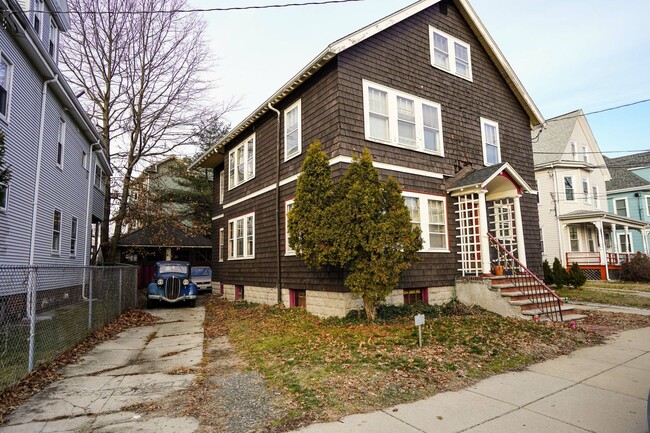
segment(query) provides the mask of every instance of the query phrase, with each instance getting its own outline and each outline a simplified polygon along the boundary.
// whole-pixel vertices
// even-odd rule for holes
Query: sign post
[[[415,316],[415,324],[418,328],[418,333],[419,347],[422,347],[422,327],[425,323],[425,318],[424,314],[419,314]]]

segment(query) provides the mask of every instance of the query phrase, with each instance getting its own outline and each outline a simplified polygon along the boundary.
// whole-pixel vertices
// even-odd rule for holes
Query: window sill
[[[469,82],[473,82],[473,78],[470,73],[469,77],[456,73],[450,69],[445,68],[437,65],[435,64],[431,64],[432,67],[436,69],[440,70],[449,74],[465,80]]]
[[[364,138],[368,141],[386,145],[402,149],[440,157],[444,157],[444,145],[442,150],[436,152],[416,147],[408,146],[390,141],[388,141],[377,138],[367,136]]]
[[[418,251],[418,253],[448,253],[452,252],[448,249],[425,249]]]
[[[249,257],[234,257],[228,258],[228,261],[233,261],[250,260],[255,259],[255,257],[253,256]]]
[[[228,191],[229,191],[233,190],[242,185],[246,183],[247,183],[255,178],[255,176],[252,177],[240,183],[233,186],[232,187],[229,183]]]
[[[302,153],[300,149],[295,155],[291,155],[287,157],[285,157],[284,162],[287,162],[297,157]]]

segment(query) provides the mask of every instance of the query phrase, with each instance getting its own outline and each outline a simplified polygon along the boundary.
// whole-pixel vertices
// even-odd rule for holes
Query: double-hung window
[[[100,165],[98,163],[96,166],[95,164],[94,186],[100,190],[100,191],[105,192],[105,176],[103,171]]]
[[[224,235],[224,228],[220,228],[219,231],[219,245],[218,258],[219,262],[223,262],[224,254],[224,246],[225,242]]]
[[[419,227],[422,232],[423,247],[422,251],[439,251],[444,252],[448,251],[446,213],[446,204],[444,198],[436,196],[409,192],[404,192],[403,196],[410,215],[411,222],[414,227]]]
[[[4,56],[0,55],[0,118],[7,119],[8,117],[10,98],[11,86],[12,70],[12,66],[9,62]]]
[[[228,221],[228,256],[229,260],[236,259],[247,259],[254,258],[254,223],[255,215],[253,213],[233,219]]]
[[[43,14],[44,4],[43,0],[34,0],[34,9],[33,14],[34,22],[34,28],[36,32],[39,36],[42,36],[43,18]]]
[[[255,177],[255,134],[253,134],[229,152],[229,157],[228,161],[229,167],[229,190]]]
[[[53,18],[50,18],[50,27],[49,42],[48,49],[50,56],[56,63],[57,59],[58,39],[58,28]]]
[[[470,81],[472,81],[471,58],[470,45],[448,34],[430,26],[429,30],[431,58],[431,64],[435,67]]]
[[[219,174],[219,204],[223,204],[224,200],[225,177],[223,169]]]
[[[364,80],[363,84],[364,96],[364,110],[365,138],[370,141],[374,141],[386,144],[444,156],[442,133],[441,105],[437,103],[430,101]]]
[[[593,195],[594,207],[598,209],[600,208],[600,201],[599,197],[598,186],[593,185],[592,188]]]
[[[572,141],[570,144],[571,146],[571,150],[572,160],[574,161],[578,161],[577,144],[577,143]]]
[[[498,123],[484,118],[480,118],[483,148],[484,162],[485,165],[492,165],[501,162],[499,127]]]
[[[646,215],[649,216],[650,216],[650,195],[646,195],[645,197],[646,207]],[[0,199],[0,208],[1,210],[2,203]],[[0,197],[1,200],[1,195]],[[1,185],[0,187],[1,189]],[[1,194],[1,190],[0,193]]]
[[[78,219],[76,217],[72,217],[71,223],[70,244],[70,257],[72,257],[76,256],[77,246]]]
[[[589,187],[588,178],[583,176],[582,181],[583,195],[583,199],[584,203],[588,203],[590,202],[589,197]]]
[[[580,250],[579,245],[578,231],[576,227],[574,226],[569,226],[569,230],[570,246],[572,252],[576,252]]]
[[[60,119],[59,126],[57,144],[57,157],[56,161],[58,166],[61,168],[63,167],[64,150],[65,144],[66,122],[62,119]]]
[[[302,145],[301,140],[301,101],[299,100],[284,111],[284,160],[286,161],[300,154]]]
[[[8,186],[4,184],[0,184],[0,212],[4,213],[5,212],[7,211],[8,206],[9,194],[9,190]]]
[[[620,216],[627,217],[629,216],[627,205],[627,200],[626,198],[623,198],[619,199],[615,199],[614,201],[615,213]]]
[[[574,201],[574,192],[573,177],[571,176],[565,176],[563,179],[564,183],[565,197],[566,201]]]
[[[295,250],[292,249],[289,244],[289,238],[290,234],[289,232],[288,215],[293,207],[294,203],[294,199],[285,201],[285,255],[295,255]]]
[[[51,248],[52,254],[56,254],[56,255],[60,254],[61,234],[61,211],[55,208],[53,217],[52,236]]]
[[[583,162],[585,163],[589,163],[589,154],[587,145],[582,147],[583,153]]]

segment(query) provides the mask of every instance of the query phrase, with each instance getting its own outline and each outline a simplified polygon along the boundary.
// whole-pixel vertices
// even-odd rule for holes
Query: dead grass
[[[650,292],[650,284],[648,283],[620,282],[622,281],[613,282],[609,281],[587,281],[583,287],[586,288],[599,288],[620,290]]]

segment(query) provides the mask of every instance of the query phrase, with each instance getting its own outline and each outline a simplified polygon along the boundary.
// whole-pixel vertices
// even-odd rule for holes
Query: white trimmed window
[[[600,207],[600,199],[599,195],[598,186],[593,185],[592,188],[594,204],[595,208],[599,209]]]
[[[632,252],[633,250],[633,246],[631,237],[631,233],[619,233],[619,244],[620,248],[619,252],[623,253]]]
[[[438,155],[444,156],[442,133],[441,106],[437,103],[430,101],[364,80],[363,79],[365,136],[367,140]]]
[[[34,9],[33,14],[34,22],[34,28],[36,32],[39,36],[42,36],[43,24],[43,14],[44,4],[43,0],[34,0]]]
[[[229,190],[255,177],[255,134],[253,134],[229,152]]]
[[[223,169],[219,174],[219,204],[223,204],[224,199],[225,179],[225,175]]]
[[[100,190],[100,191],[105,192],[105,175],[100,165],[96,163],[95,167],[94,184],[94,186]]]
[[[9,107],[11,99],[11,87],[13,67],[11,63],[6,58],[0,54],[0,118],[7,120],[9,116]]]
[[[540,228],[540,240],[541,252],[543,256],[545,253],[544,237],[544,233],[542,228]]]
[[[435,196],[408,192],[404,192],[403,195],[405,202],[410,214],[412,226],[420,227],[422,233],[423,247],[421,251],[442,252],[448,252],[446,212],[446,203],[444,197]]]
[[[292,249],[289,244],[289,236],[288,215],[293,207],[294,199],[285,201],[285,255],[289,256],[290,255],[294,255],[297,253]]]
[[[574,192],[574,184],[573,177],[571,176],[564,176],[563,180],[564,184],[565,197],[566,201],[574,201],[575,197]]]
[[[241,259],[250,259],[254,258],[254,224],[255,214],[253,213],[235,219],[229,220],[228,227],[228,239],[229,243],[228,252],[228,260]]]
[[[88,154],[86,151],[82,151],[82,159],[81,157],[82,166],[87,172],[88,170]]]
[[[60,254],[61,234],[61,211],[55,208],[53,216],[52,237],[51,248],[52,254],[56,254],[56,255]]]
[[[588,204],[590,202],[589,197],[589,185],[588,178],[586,177],[582,177],[583,198],[584,202]]]
[[[583,162],[585,163],[589,163],[589,154],[587,145],[582,147],[583,155]]]
[[[224,228],[220,228],[219,231],[219,245],[218,258],[219,262],[223,262],[224,256],[224,248],[225,244],[224,233]]]
[[[435,67],[470,81],[472,81],[471,54],[470,45],[454,37],[429,25],[429,31],[431,58],[431,64]]]
[[[70,257],[72,257],[76,256],[77,246],[78,223],[78,219],[76,217],[72,217],[71,222],[70,245]]]
[[[58,38],[58,28],[53,18],[50,18],[50,28],[49,41],[48,50],[51,57],[56,63],[57,60]]]
[[[578,233],[577,227],[573,226],[569,226],[569,230],[570,248],[572,252],[576,252],[580,251]]]
[[[482,138],[483,147],[484,163],[486,165],[493,165],[501,162],[499,128],[498,123],[484,118],[480,118]]]
[[[578,161],[577,144],[576,142],[572,141],[570,142],[571,150],[571,156],[573,160],[574,161]]]
[[[0,212],[4,213],[5,212],[7,211],[9,198],[9,190],[8,186],[4,184],[0,184]]]
[[[649,216],[650,216],[650,195],[646,195],[645,197],[646,205],[646,215]],[[0,205],[1,207],[2,203],[0,199]],[[1,198],[1,195],[0,197]]]
[[[300,99],[284,111],[284,161],[291,159],[300,154],[302,145],[301,140],[302,135],[301,124],[301,100]]]
[[[62,119],[60,119],[58,132],[57,145],[57,157],[56,162],[58,167],[63,169],[64,152],[65,144],[66,126],[66,122]]]
[[[629,216],[627,201],[627,198],[622,198],[620,199],[615,199],[614,202],[615,213],[620,216],[627,217]]]

